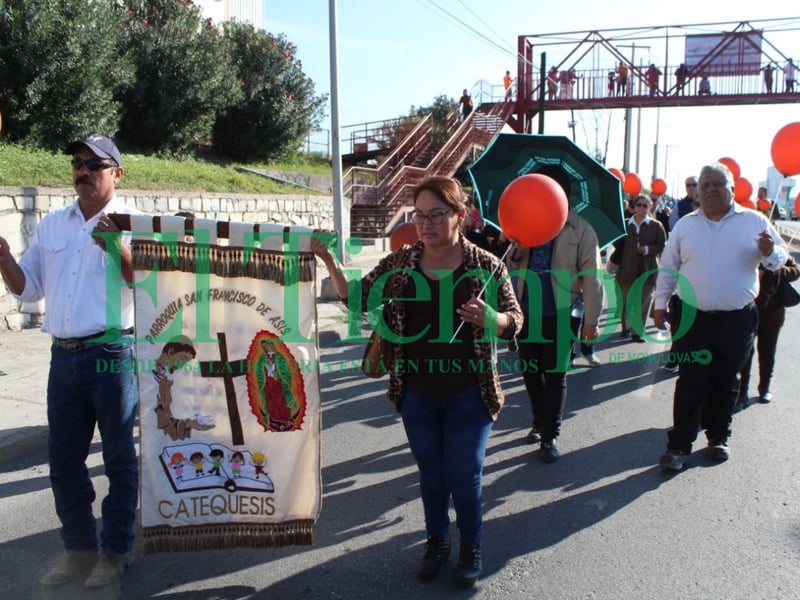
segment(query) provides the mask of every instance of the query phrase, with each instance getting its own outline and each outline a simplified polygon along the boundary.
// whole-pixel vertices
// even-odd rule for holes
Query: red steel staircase
[[[351,237],[368,238],[378,238],[387,237],[398,222],[404,221],[413,204],[412,192],[415,185],[425,177],[434,175],[453,176],[462,164],[476,148],[482,150],[491,142],[513,112],[514,106],[512,102],[500,102],[488,104],[482,104],[459,124],[455,110],[448,115],[446,126],[447,137],[443,144],[434,143],[432,120],[429,114],[420,121],[375,168],[361,167],[350,167],[343,176],[343,195],[350,201]]]

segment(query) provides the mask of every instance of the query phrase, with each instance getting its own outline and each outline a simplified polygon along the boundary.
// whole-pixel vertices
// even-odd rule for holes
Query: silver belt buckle
[[[88,346],[87,342],[83,340],[69,339],[60,339],[54,337],[53,339],[55,344],[61,348],[68,351],[73,352],[78,352],[84,350]]]

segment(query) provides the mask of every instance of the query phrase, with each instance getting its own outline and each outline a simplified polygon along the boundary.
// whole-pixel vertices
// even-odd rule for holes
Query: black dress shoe
[[[642,337],[636,334],[634,334],[631,336],[631,340],[636,343],[644,343],[645,341]]]
[[[479,544],[461,544],[459,559],[455,572],[455,583],[456,587],[464,589],[469,588],[474,586],[480,576],[482,569],[482,563],[481,548]]]
[[[529,432],[526,437],[526,443],[531,444],[538,443],[541,439],[540,433],[537,427],[533,427]]]
[[[434,536],[428,538],[425,548],[425,554],[418,564],[417,573],[417,577],[422,581],[429,581],[435,578],[441,568],[447,561],[449,557],[451,548],[449,538],[445,536]]]
[[[542,441],[538,455],[539,459],[543,462],[551,463],[556,461],[561,456],[555,444],[554,440],[549,441]]]
[[[630,335],[630,330],[629,330],[626,329],[621,331],[620,336],[621,339],[627,339]]]

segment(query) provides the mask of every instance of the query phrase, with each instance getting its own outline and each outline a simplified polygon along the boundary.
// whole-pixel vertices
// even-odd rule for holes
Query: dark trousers
[[[681,320],[681,313],[682,303],[680,298],[676,293],[669,297],[667,317],[671,336],[673,341],[668,352],[673,353],[676,351],[675,335]]]
[[[541,319],[542,339],[553,341],[533,342],[524,342],[528,335],[530,317],[526,315],[522,334],[518,339],[519,356],[524,362],[535,361],[539,369],[534,371],[527,369],[522,374],[533,412],[533,427],[538,429],[544,441],[551,441],[559,435],[566,397],[566,374],[571,344],[557,342],[557,316],[533,316],[532,319]],[[559,349],[565,350],[564,355],[559,356]]]
[[[765,309],[758,308],[758,325],[756,343],[758,355],[759,378],[758,389],[759,396],[769,391],[774,368],[777,344],[780,331],[785,321],[785,307],[779,306]],[[754,352],[752,349],[740,372],[740,390],[742,394],[747,394]]]
[[[628,315],[634,315],[636,310],[640,311],[642,323],[642,327],[633,331],[636,335],[643,336],[648,322],[651,310],[653,294],[655,289],[655,280],[651,276],[642,288],[640,300],[637,307],[636,303],[632,306],[630,303],[631,298],[629,293],[631,286],[628,284],[620,285],[622,302],[621,323],[621,331],[631,330],[631,322]]]
[[[572,347],[571,354],[572,358],[576,357],[578,347],[580,347],[581,356],[590,356],[594,351],[594,344],[575,341]],[[580,337],[579,335],[582,325],[582,317],[570,317],[571,326],[573,333],[576,337]]]
[[[758,319],[756,307],[752,303],[742,309],[733,311],[707,312],[697,311],[695,319],[686,335],[675,341],[675,350],[688,358],[680,362],[674,397],[673,414],[674,425],[668,434],[668,449],[689,452],[700,428],[704,429],[710,442],[726,440],[731,434],[732,413],[738,391],[738,373],[745,360],[752,350]],[[685,304],[682,308],[684,317],[688,314]]]

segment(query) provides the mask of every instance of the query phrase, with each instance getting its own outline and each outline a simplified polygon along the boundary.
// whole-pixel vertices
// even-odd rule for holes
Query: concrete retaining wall
[[[225,221],[235,221],[253,223],[276,223],[334,230],[333,203],[331,196],[316,196],[303,194],[262,196],[241,194],[218,194],[201,192],[141,191],[120,189],[116,192],[128,204],[146,213],[157,215],[188,211],[199,217]],[[0,236],[7,239],[17,259],[27,247],[38,222],[48,213],[71,204],[75,200],[74,189],[64,189],[15,187],[0,187]],[[21,329],[38,325],[44,312],[44,303],[20,304],[0,283],[0,331]]]

